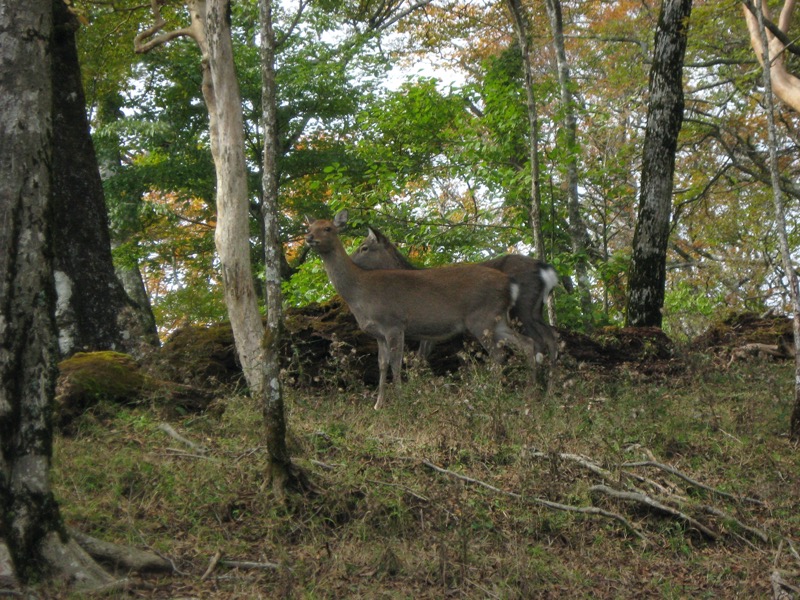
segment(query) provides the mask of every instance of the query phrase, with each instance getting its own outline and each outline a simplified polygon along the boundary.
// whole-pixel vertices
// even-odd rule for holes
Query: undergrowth
[[[800,566],[796,541],[800,535],[800,456],[786,436],[793,395],[792,365],[769,362],[723,366],[703,355],[691,355],[669,375],[642,376],[634,366],[601,373],[564,362],[553,377],[550,394],[527,391],[521,368],[473,364],[451,378],[434,377],[419,365],[407,370],[407,380],[382,411],[372,411],[374,389],[287,390],[289,441],[294,461],[308,472],[321,491],[310,497],[290,496],[287,505],[278,505],[264,484],[266,455],[259,407],[248,397],[221,398],[222,409],[170,421],[174,429],[211,450],[202,456],[159,430],[163,416],[146,407],[104,409],[83,416],[74,436],[55,440],[53,482],[67,525],[108,541],[153,549],[174,561],[174,574],[145,577],[129,594],[144,598],[605,598],[746,598],[771,596],[770,576],[775,569],[794,573]],[[576,455],[604,468],[611,487],[642,477],[663,487],[659,494],[688,514],[705,520],[720,537],[712,541],[687,523],[641,505],[598,495],[593,486],[603,481],[567,457]],[[602,516],[553,510],[538,500],[578,507],[596,507],[623,516],[632,527]],[[703,489],[653,467],[623,467],[644,460],[668,465],[709,487]],[[711,504],[733,519],[702,515]],[[742,525],[765,531],[766,541],[753,538]],[[759,501],[755,503],[718,495],[714,490]],[[222,559],[209,570],[214,555]]]

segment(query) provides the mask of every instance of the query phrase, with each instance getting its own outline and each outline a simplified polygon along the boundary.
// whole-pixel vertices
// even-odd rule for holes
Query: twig
[[[673,467],[672,466],[649,460],[649,461],[632,462],[624,463],[622,466],[627,468],[648,466],[658,468],[673,475],[680,478],[694,486],[705,490],[720,496],[728,498],[740,502],[744,501],[762,506],[766,506],[764,502],[760,500],[744,496],[737,496],[706,485],[697,481]]]
[[[171,437],[181,443],[187,446],[199,454],[207,454],[210,450],[201,444],[198,444],[179,434],[171,425],[163,422],[159,424],[158,429],[164,432]]]
[[[578,507],[570,505],[566,505],[535,497],[525,497],[520,494],[503,490],[485,482],[440,467],[426,460],[422,460],[422,464],[433,470],[473,484],[481,486],[492,491],[524,501],[530,502],[556,510],[585,514],[598,515],[615,520],[622,524],[632,533],[644,541],[648,539],[637,529],[626,518],[619,514],[604,510],[594,506],[588,507]]]
[[[201,581],[205,581],[209,577],[216,567],[220,560],[222,555],[221,551],[218,550],[212,557],[209,562],[209,564],[205,572],[201,577]]]
[[[632,501],[640,503],[684,521],[699,531],[708,538],[715,541],[719,538],[718,534],[703,524],[692,517],[678,510],[668,506],[645,494],[638,492],[627,492],[614,489],[604,485],[595,485],[590,488],[590,492],[601,492],[615,498],[625,500]]]
[[[231,560],[221,560],[220,563],[225,566],[233,568],[248,569],[278,569],[282,568],[282,565],[276,563],[266,562],[241,561]]]
[[[542,458],[547,459],[555,457],[561,460],[575,462],[588,470],[594,474],[608,481],[617,481],[621,477],[613,475],[614,473],[600,466],[586,457],[579,455],[568,453],[557,453],[553,454],[530,449],[529,455],[536,458]],[[672,495],[672,493],[659,483],[650,479],[634,473],[624,471],[622,474],[642,484],[646,484],[656,489],[659,493]],[[635,492],[640,490],[634,488]]]

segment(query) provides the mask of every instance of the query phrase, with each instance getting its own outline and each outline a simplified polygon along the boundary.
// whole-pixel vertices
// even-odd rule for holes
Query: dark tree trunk
[[[74,33],[77,21],[63,1],[55,1],[54,6],[53,71],[53,159],[54,263],[57,298],[58,343],[61,354],[66,355],[85,350],[115,349],[138,354],[140,343],[157,344],[158,340],[152,323],[142,322],[137,316],[136,305],[127,295],[116,277],[112,261],[107,212],[101,178],[85,109],[85,101]]]
[[[663,0],[655,41],[653,64],[650,70],[648,116],[643,154],[640,205],[633,243],[633,252],[628,284],[627,324],[631,326],[661,326],[666,280],[666,257],[672,202],[673,178],[678,135],[682,126],[684,103],[682,80],[682,72],[687,39],[688,23],[692,4],[691,0]]]
[[[62,0],[32,0],[22,3],[6,3],[0,14],[0,55],[4,69],[0,82],[0,212],[0,586],[11,587],[53,575],[91,587],[112,581],[65,533],[58,508],[49,483],[52,443],[52,412],[57,360],[51,240],[52,220],[52,113],[53,105],[51,55],[54,5],[63,4]]]

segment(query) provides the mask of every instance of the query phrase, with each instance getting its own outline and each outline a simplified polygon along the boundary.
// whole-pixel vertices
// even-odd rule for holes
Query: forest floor
[[[775,333],[775,322],[739,318],[682,347],[651,331],[643,339],[623,330],[605,330],[588,340],[563,333],[568,349],[551,378],[550,391],[526,389],[524,369],[513,363],[501,369],[468,356],[458,372],[438,374],[412,364],[402,391],[381,411],[373,411],[374,388],[343,372],[285,390],[291,454],[319,489],[311,496],[290,495],[282,505],[264,484],[266,457],[260,409],[249,397],[230,393],[216,399],[202,413],[167,410],[153,397],[136,405],[99,404],[84,413],[55,441],[53,483],[67,525],[107,541],[153,550],[173,562],[173,573],[130,576],[128,589],[110,597],[172,599],[381,598],[772,598],[777,585],[795,595],[800,584],[800,451],[786,436],[794,397],[794,362],[764,350],[768,342],[780,348],[785,331]],[[164,422],[193,443],[192,447],[165,433]],[[41,590],[49,598],[71,598],[67,591]]]

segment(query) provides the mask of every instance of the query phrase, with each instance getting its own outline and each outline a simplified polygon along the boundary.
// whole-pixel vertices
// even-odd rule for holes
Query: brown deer
[[[557,333],[543,318],[543,303],[558,281],[558,275],[554,268],[546,263],[526,256],[515,254],[509,254],[476,264],[501,271],[512,278],[519,286],[519,295],[511,309],[511,320],[519,322],[521,331],[526,336],[532,339],[538,348],[546,348],[552,363],[556,361],[558,353]],[[356,265],[366,269],[394,269],[417,270],[388,238],[376,228],[368,227],[368,235],[350,257]],[[425,359],[430,353],[434,344],[423,341],[420,346],[420,353]]]
[[[339,230],[346,224],[348,213],[342,210],[331,220],[309,220],[305,241],[319,253],[332,285],[348,305],[362,330],[376,338],[380,371],[378,395],[374,408],[379,409],[385,398],[387,373],[390,366],[396,388],[401,382],[401,367],[405,339],[440,341],[469,330],[476,337],[494,360],[502,362],[504,354],[499,344],[504,343],[525,354],[531,370],[535,371],[534,345],[532,340],[514,331],[509,325],[508,314],[518,291],[518,286],[503,273],[483,266],[463,265],[423,270],[365,270],[354,264],[338,237]]]

